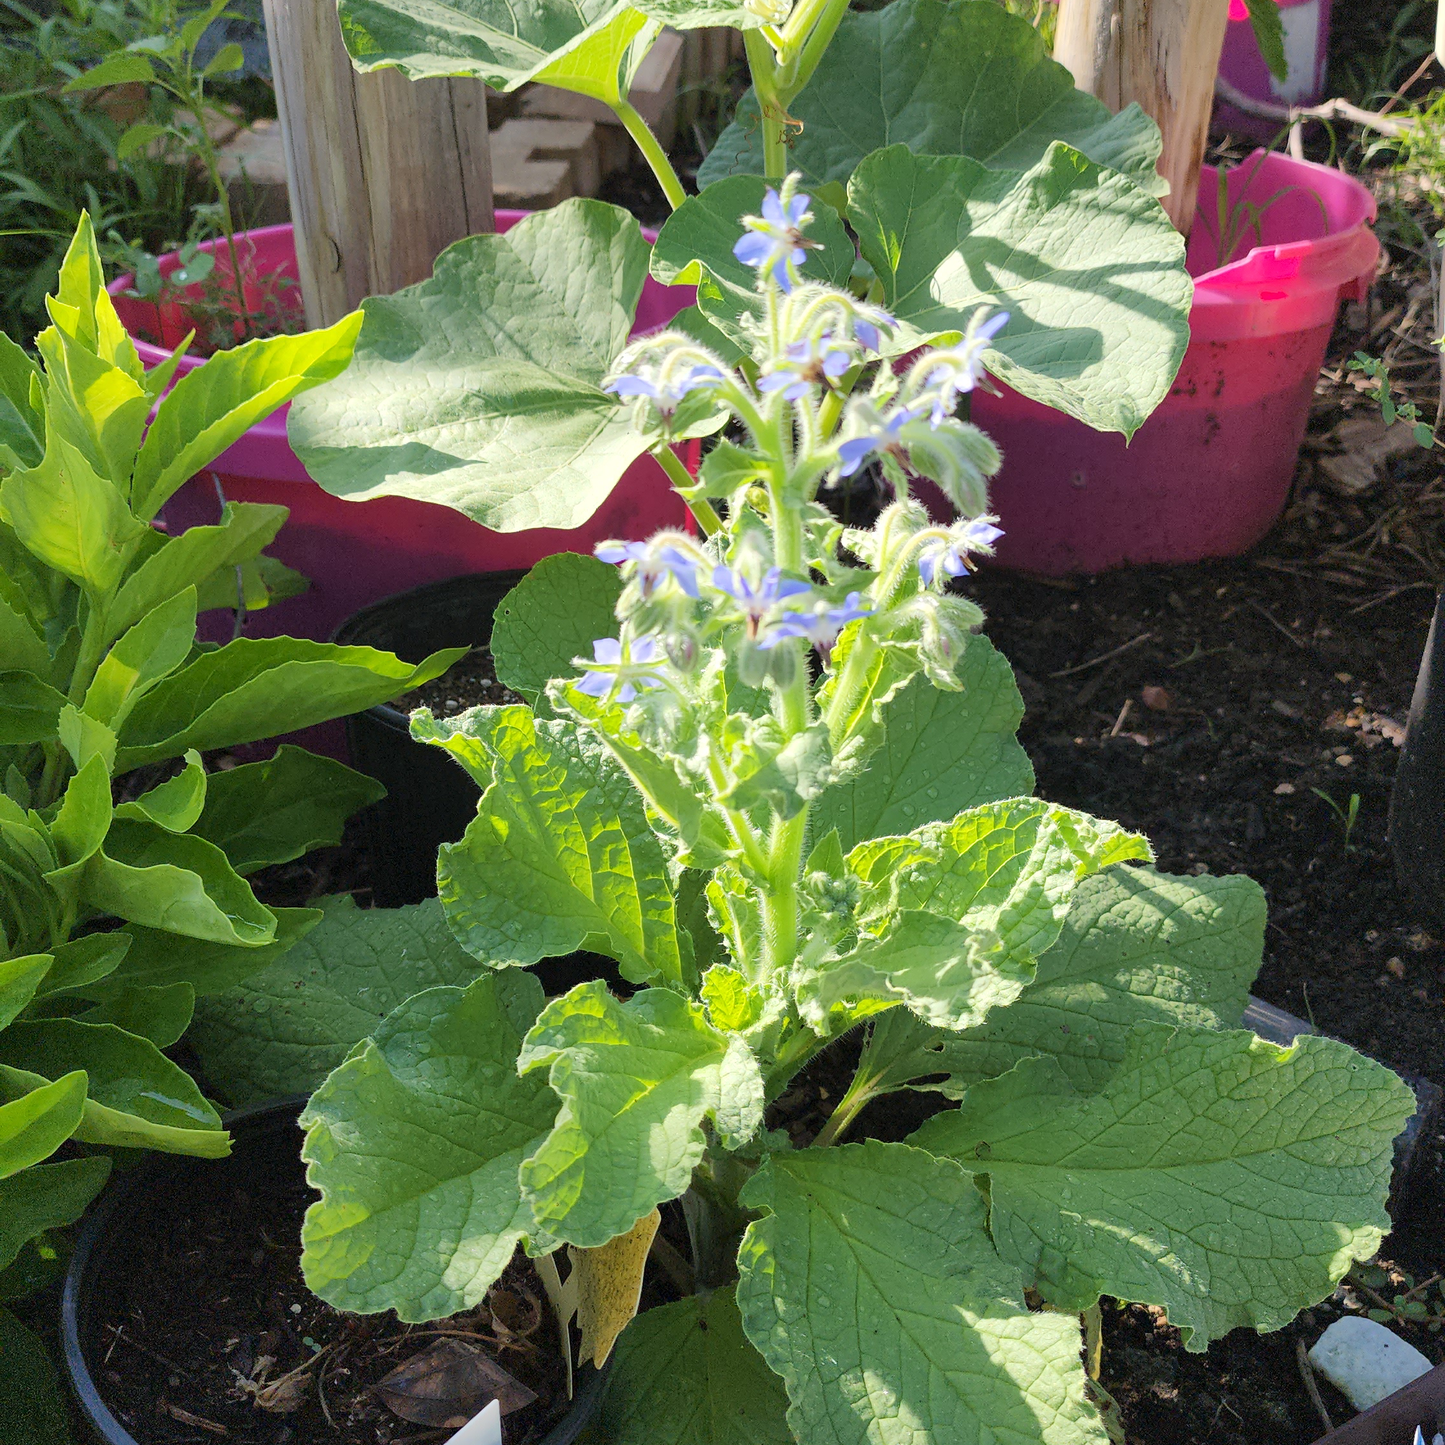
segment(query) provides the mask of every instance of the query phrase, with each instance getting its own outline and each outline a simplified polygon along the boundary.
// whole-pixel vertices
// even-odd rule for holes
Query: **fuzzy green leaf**
[[[998,6],[966,0],[899,0],[874,12],[845,14],[811,81],[789,107],[790,116],[803,124],[790,141],[789,166],[803,171],[805,186],[844,185],[865,154],[899,142],[924,155],[967,155],[995,169],[1025,169],[1038,161],[1051,141],[1062,140],[1156,195],[1165,191],[1154,167],[1162,146],[1157,128],[1136,104],[1114,116],[1102,102],[1075,88],[1067,69],[1050,59],[1034,25]],[[760,115],[755,94],[750,90],[699,170],[700,187],[728,174],[763,174]]]
[[[357,1043],[371,1035],[384,1017],[412,996],[429,988],[469,984],[482,969],[453,939],[437,900],[399,909],[359,909],[348,895],[324,899],[322,922],[273,966],[200,1005],[189,1038],[207,1075],[238,1106],[314,1090]]]
[[[748,1230],[739,1254],[738,1301],[747,1335],[787,1384],[793,1435],[811,1445],[917,1445],[921,1441],[990,1445],[1102,1445],[1108,1437],[1086,1395],[1077,1319],[1026,1311],[1018,1272],[998,1258],[985,1227],[986,1207],[963,1168],[904,1145],[871,1143],[773,1156],[742,1192],[741,1203],[764,1213]]]
[[[849,219],[883,287],[883,303],[902,323],[891,344],[906,352],[932,338],[958,337],[980,307],[1004,308],[1011,318],[983,355],[988,370],[1019,392],[1100,429],[1132,435],[1169,390],[1188,341],[1192,284],[1184,268],[1184,243],[1160,205],[1116,173],[1102,169],[1071,148],[1055,142],[1028,172],[994,171],[967,157],[915,156],[902,145],[875,152],[860,164],[849,185]]]
[[[537,979],[521,971],[482,976],[466,989],[441,987],[418,994],[396,1010],[319,1088],[302,1114],[309,1181],[323,1196],[309,1208],[304,1225],[302,1265],[308,1287],[338,1308],[367,1314],[393,1308],[409,1322],[444,1317],[478,1304],[522,1240],[549,1249],[518,1189],[518,1165],[549,1131],[557,1101],[540,1079],[518,1078],[515,1063],[522,1039],[544,999]]]
[[[523,1163],[519,1179],[541,1227],[574,1245],[593,1248],[624,1232],[656,1206],[683,1193],[706,1146],[701,1124],[709,1117],[726,1148],[737,1148],[754,1134],[762,1121],[763,1083],[756,1060],[744,1042],[711,1026],[701,1008],[668,989],[646,989],[623,1004],[599,981],[581,984],[547,1006],[528,1035],[517,1064],[523,1074],[548,1067],[551,1087],[563,1101],[553,1131]]]
[[[261,867],[291,861],[318,847],[339,844],[347,818],[386,795],[382,784],[333,760],[291,745],[282,745],[271,758],[211,775],[203,809],[192,832],[222,848],[236,871],[244,876]]]
[[[620,1335],[600,1416],[603,1438],[618,1445],[793,1445],[794,1438],[785,1421],[787,1401],[782,1384],[744,1335],[732,1286],[645,1310]]]
[[[389,653],[365,647],[346,647],[285,637],[236,640],[217,650],[203,653],[148,691],[125,721],[116,762],[117,772],[182,755],[190,747],[202,751],[235,745],[297,730],[385,702],[441,674],[468,650],[464,648],[442,649],[414,667]]]
[[[498,679],[525,698],[541,716],[551,715],[544,689],[550,679],[574,676],[573,657],[590,657],[594,640],[618,635],[615,606],[622,591],[617,567],[574,553],[560,553],[541,560],[497,606],[490,645]]]
[[[1009,664],[983,636],[971,636],[957,670],[961,691],[942,691],[917,676],[880,709],[885,738],[856,775],[824,792],[810,813],[810,830],[819,837],[836,828],[845,851],[870,838],[904,833],[925,823],[948,820],[963,810],[1001,799],[1027,795],[1033,790],[1033,770],[1015,735],[1024,708]]]
[[[1390,1223],[1384,1209],[1394,1138],[1417,1106],[1412,1091],[1394,1074],[1335,1040],[1306,1035],[1284,1050],[1245,1031],[1219,1031],[1136,1024],[1124,1060],[1102,1091],[1079,1098],[1055,1058],[1028,1058],[1002,1077],[970,1088],[959,1111],[935,1116],[914,1137],[915,1144],[990,1175],[991,1229],[1000,1249],[1059,1310],[1086,1309],[1102,1294],[1163,1307],[1193,1351],[1240,1325],[1272,1331],[1329,1294],[1353,1262],[1373,1255]]]
[[[494,775],[461,842],[442,847],[438,862],[438,891],[454,934],[469,953],[496,966],[523,965],[585,947],[615,957],[627,979],[681,981],[690,962],[677,928],[674,899],[663,849],[646,821],[642,801],[623,772],[592,737],[570,722],[536,721],[527,707],[479,707],[454,720],[434,720],[424,712],[413,717],[413,735],[427,741],[460,738],[479,741],[493,758]]]
[[[647,442],[632,426],[631,411],[599,388],[612,361],[625,345],[647,270],[648,248],[636,221],[619,207],[576,198],[523,220],[504,235],[479,235],[457,242],[437,258],[432,278],[387,297],[368,299],[354,362],[342,378],[294,403],[288,423],[291,443],[311,475],[328,491],[352,500],[398,494],[450,506],[490,529],[507,532],[538,527],[575,528],[591,516]]]

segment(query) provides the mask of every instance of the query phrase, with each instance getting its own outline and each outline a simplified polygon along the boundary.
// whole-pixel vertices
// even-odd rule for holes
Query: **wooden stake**
[[[1077,86],[1097,96],[1116,112],[1135,100],[1158,123],[1164,140],[1158,169],[1172,189],[1162,203],[1177,229],[1187,236],[1194,217],[1200,171],[1205,150],[1217,73],[1228,22],[1229,0],[1060,0],[1054,56],[1072,72]]]
[[[367,295],[388,294],[428,276],[438,252],[461,237],[495,229],[484,85],[480,80],[436,79],[413,82],[394,69],[358,75],[343,45],[334,0],[263,0],[307,323],[312,327],[327,326],[349,312]]]

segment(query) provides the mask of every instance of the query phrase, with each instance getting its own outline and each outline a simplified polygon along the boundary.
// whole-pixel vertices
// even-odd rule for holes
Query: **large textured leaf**
[[[450,506],[495,531],[578,526],[593,513],[646,443],[632,426],[631,411],[599,389],[607,369],[626,342],[647,269],[648,247],[634,218],[617,207],[590,200],[572,200],[523,220],[504,235],[480,235],[458,242],[438,257],[432,278],[388,297],[368,299],[354,363],[341,378],[294,403],[288,424],[291,443],[312,476],[329,492],[355,500],[394,493]]]
[[[278,907],[271,910],[276,920],[274,941],[257,947],[226,945],[129,923],[119,937],[131,939],[123,962],[104,983],[118,987],[163,987],[179,983],[191,984],[198,997],[218,993],[269,967],[323,918],[320,909]]]
[[[767,183],[758,176],[737,176],[718,181],[674,211],[661,228],[651,261],[652,275],[664,284],[699,284],[697,305],[700,311],[733,342],[749,352],[753,341],[739,327],[742,316],[760,317],[764,305],[756,289],[756,271],[736,258],[732,249],[743,231],[741,216],[759,214]],[[857,253],[837,211],[818,205],[806,236],[821,249],[809,250],[799,272],[807,279],[839,287],[846,287]]]
[[[618,567],[572,553],[561,553],[542,559],[501,602],[495,612],[491,643],[498,679],[524,697],[543,716],[549,715],[544,690],[550,679],[574,676],[573,657],[590,657],[593,640],[617,635],[619,625],[614,610],[622,589]]]
[[[0,1181],[0,1271],[8,1266],[26,1242],[46,1230],[61,1228],[75,1222],[106,1182],[112,1165],[109,1158],[97,1155],[41,1164]]]
[[[361,808],[385,796],[385,789],[372,779],[330,759],[291,745],[282,745],[271,758],[211,775],[204,808],[192,832],[222,848],[236,871],[244,876],[263,866],[290,861],[317,847],[340,843],[344,822]]]
[[[349,896],[324,899],[322,921],[277,963],[224,993],[201,1002],[189,1038],[207,1074],[232,1104],[243,1105],[314,1090],[357,1043],[371,1035],[384,1017],[416,993],[439,986],[469,984],[480,972],[479,964],[454,941],[437,900],[399,909],[358,909]]]
[[[884,740],[856,775],[824,792],[814,805],[809,820],[814,836],[823,837],[836,828],[845,851],[870,838],[905,833],[925,823],[943,821],[970,807],[1033,792],[1033,770],[1015,735],[1024,706],[1009,665],[985,637],[971,635],[957,671],[962,691],[942,691],[918,676],[883,705]]]
[[[385,702],[441,674],[467,651],[463,648],[441,650],[414,667],[388,653],[365,647],[346,647],[285,637],[236,640],[217,650],[203,653],[148,692],[126,719],[115,764],[118,772],[177,756],[192,748],[202,751],[234,745],[297,730]]]
[[[517,1077],[517,1051],[543,1000],[541,985],[521,971],[485,975],[467,988],[430,989],[404,1003],[315,1093],[302,1116],[309,1181],[323,1196],[309,1208],[303,1229],[303,1270],[309,1287],[338,1308],[367,1314],[393,1308],[409,1322],[444,1317],[477,1304],[523,1240],[548,1248],[518,1190],[518,1165],[551,1127],[556,1100],[541,1080]]]
[[[552,1132],[521,1165],[520,1183],[539,1223],[556,1236],[580,1247],[597,1247],[625,1231],[656,1206],[683,1193],[706,1146],[701,1123],[709,1117],[725,1147],[737,1148],[755,1132],[762,1120],[763,1083],[756,1060],[744,1042],[711,1026],[700,1007],[667,989],[646,989],[623,1004],[599,981],[582,984],[547,1005],[527,1037],[517,1065],[523,1073],[548,1068],[550,1085],[563,1102]]]
[[[1079,886],[1058,941],[1038,957],[1036,978],[1009,1008],[997,1011],[977,1028],[948,1033],[909,1023],[901,1011],[890,1012],[876,1023],[862,1065],[883,1092],[924,1076],[943,1076],[925,1085],[956,1099],[971,1083],[1002,1075],[1028,1054],[1053,1054],[1072,1083],[1086,1093],[1103,1086],[1122,1060],[1135,1022],[1148,1021],[1213,1028],[1237,1028],[1261,959],[1266,906],[1259,886],[1246,876],[1176,878],[1144,868],[1114,869]]]
[[[1414,1095],[1398,1077],[1335,1040],[1306,1035],[1284,1050],[1243,1031],[1219,1031],[1136,1024],[1125,1059],[1100,1093],[1079,1098],[1054,1058],[1025,1059],[1005,1076],[970,1088],[959,1111],[934,1117],[913,1137],[918,1146],[959,1159],[990,1177],[991,1229],[1000,1250],[1060,1310],[1084,1309],[1102,1294],[1162,1306],[1194,1351],[1238,1325],[1273,1330],[1330,1293],[1352,1262],[1372,1255],[1390,1224],[1384,1209],[1394,1138],[1416,1107]]]
[[[10,1445],[71,1445],[70,1411],[54,1365],[41,1339],[18,1321],[9,1311],[0,1307],[0,1436]]]
[[[601,1435],[612,1445],[795,1445],[785,1419],[787,1400],[782,1384],[744,1335],[732,1286],[647,1310],[635,1319],[619,1338],[600,1418]]]
[[[616,958],[628,980],[681,980],[692,959],[684,957],[663,848],[647,823],[641,799],[622,770],[593,738],[568,721],[536,721],[528,708],[477,708],[455,720],[432,721],[424,714],[413,719],[413,734],[427,741],[480,743],[493,758],[495,781],[484,794],[461,842],[441,848],[438,865],[438,892],[457,940],[474,956],[497,966],[527,964],[585,947]]]
[[[82,1023],[69,1018],[12,1024],[0,1037],[0,1096],[11,1098],[76,1069],[84,1069],[90,1083],[82,1120],[73,1137],[81,1142],[147,1148],[214,1158],[229,1153],[229,1136],[221,1129],[219,1117],[187,1073],[148,1042],[112,1025]]]
[[[874,13],[847,13],[807,87],[789,106],[791,116],[802,123],[790,143],[789,162],[811,187],[827,182],[843,187],[865,154],[899,142],[922,154],[967,155],[995,169],[1026,169],[1040,158],[1051,141],[1062,140],[1156,195],[1166,189],[1154,169],[1161,145],[1158,129],[1136,104],[1115,116],[1099,99],[1076,89],[1067,70],[1049,58],[1035,26],[988,0],[897,0]],[[699,171],[700,187],[728,174],[762,174],[761,125],[756,95],[750,89]]]
[[[882,281],[884,305],[904,323],[892,343],[906,351],[933,337],[958,335],[979,307],[1005,308],[1011,319],[984,355],[987,369],[1018,391],[1100,429],[1132,435],[1168,391],[1188,343],[1192,284],[1184,268],[1184,244],[1159,204],[1116,173],[1105,170],[1058,142],[1028,172],[994,171],[967,157],[917,157],[900,145],[875,152],[860,164],[849,186],[849,214],[863,254]]]
[[[810,1445],[943,1445],[1103,1445],[1108,1436],[1086,1397],[1077,1320],[1060,1314],[1031,1314],[1024,1307],[1019,1273],[999,1259],[985,1229],[985,1206],[964,1168],[904,1145],[871,1143],[773,1156],[740,1196],[744,1204],[765,1214],[748,1228],[739,1256],[738,1301],[747,1335],[787,1384],[793,1434]]]
[[[337,376],[346,368],[363,321],[359,311],[322,330],[257,339],[213,355],[205,364],[185,374],[160,402],[136,460],[131,486],[131,505],[137,515],[149,521],[178,487],[238,439],[250,427],[305,390]]]

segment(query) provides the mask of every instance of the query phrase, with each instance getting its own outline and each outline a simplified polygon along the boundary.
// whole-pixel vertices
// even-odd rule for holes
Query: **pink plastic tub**
[[[1218,73],[1244,94],[1256,100],[1286,105],[1311,105],[1321,99],[1325,89],[1332,0],[1278,0],[1288,72],[1282,80],[1271,74],[1260,52],[1244,0],[1231,0],[1229,21]],[[1247,115],[1222,102],[1215,108],[1216,127],[1268,140],[1281,129],[1281,123]]]
[[[1288,191],[1239,242],[1228,264],[1220,266],[1214,222],[1218,177],[1205,166],[1186,264],[1195,281],[1190,343],[1173,388],[1128,445],[1117,433],[1103,433],[1005,389],[1001,397],[974,392],[973,419],[997,440],[1006,459],[991,499],[1007,533],[997,549],[1001,565],[1048,574],[1090,573],[1125,564],[1181,563],[1244,552],[1267,532],[1287,500],[1316,382],[1342,295],[1363,299],[1375,272],[1380,247],[1370,228],[1376,207],[1365,187],[1339,172],[1274,153],[1257,152],[1227,178],[1231,204],[1244,195],[1261,205],[1283,187]]]
[[[227,500],[282,504],[291,514],[269,552],[311,579],[308,593],[249,617],[248,636],[288,634],[325,641],[339,624],[365,605],[423,584],[465,574],[528,567],[545,556],[565,550],[590,552],[595,543],[609,537],[640,539],[665,526],[685,525],[686,511],[658,464],[644,456],[629,468],[609,498],[583,527],[568,531],[543,528],[501,535],[469,522],[450,508],[399,497],[353,503],[334,497],[312,482],[286,440],[286,407],[254,426],[213,465]],[[122,322],[134,333],[159,334],[164,347],[137,339],[137,350],[148,367],[162,362],[190,328],[183,306],[158,306],[121,295],[132,279],[124,275],[109,286]],[[291,225],[257,229],[239,237],[242,266],[262,276],[281,274],[295,284],[298,273]],[[220,504],[210,469],[187,482],[164,508],[163,520],[173,531],[217,521]],[[637,333],[662,327],[693,300],[693,288],[665,287],[648,278],[637,308]],[[522,219],[526,212],[497,210],[497,230],[502,233]],[[276,294],[284,304],[297,305],[295,285]],[[217,274],[227,270],[223,242],[218,248]],[[160,263],[167,274],[180,263],[171,255]],[[180,364],[184,372],[204,363],[188,356]]]

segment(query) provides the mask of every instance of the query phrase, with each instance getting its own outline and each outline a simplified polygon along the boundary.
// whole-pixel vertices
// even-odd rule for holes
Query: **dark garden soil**
[[[401,711],[408,712],[425,706],[438,716],[451,716],[475,705],[503,705],[524,702],[522,698],[496,679],[494,659],[486,646],[478,646],[450,668],[443,676],[409,692],[392,705]]]
[[[301,1217],[312,1198],[298,1157],[263,1170],[264,1187],[231,1179],[203,1201],[189,1200],[167,1218],[167,1228],[149,1231],[125,1266],[124,1284],[105,1298],[96,1382],[105,1400],[141,1445],[194,1445],[224,1439],[243,1445],[428,1445],[445,1439],[501,1390],[509,1445],[532,1445],[566,1412],[565,1381],[553,1316],[531,1264],[520,1254],[477,1309],[428,1326],[402,1325],[392,1314],[363,1316],[334,1311],[307,1290],[299,1270]]]

